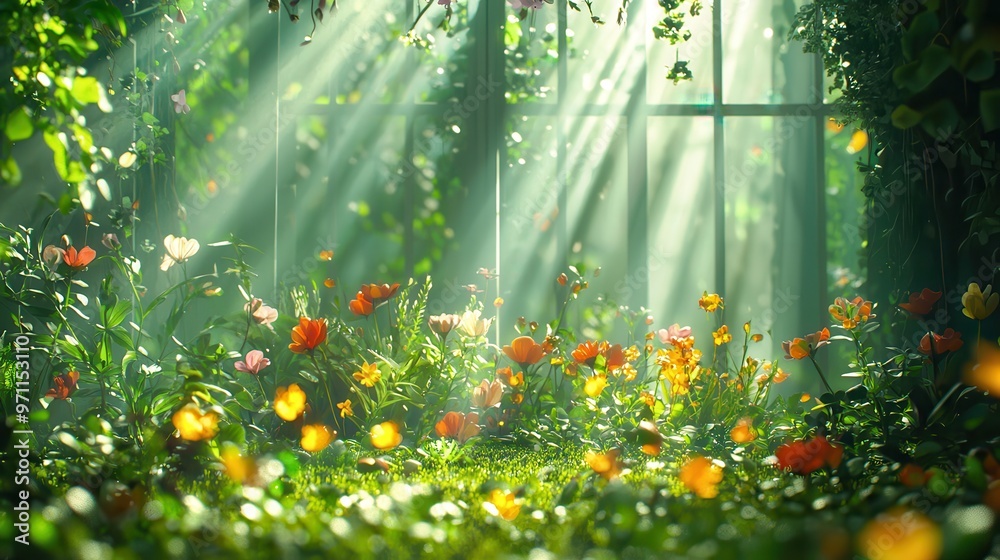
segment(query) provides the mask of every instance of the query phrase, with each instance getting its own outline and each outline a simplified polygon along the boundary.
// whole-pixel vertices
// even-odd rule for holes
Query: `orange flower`
[[[877,558],[881,560],[940,560],[944,542],[941,528],[930,519],[918,511],[897,507],[881,514],[866,524],[857,537],[861,553],[868,558]]]
[[[76,391],[78,381],[80,376],[77,371],[71,371],[65,374],[62,374],[54,378],[55,387],[48,390],[45,397],[66,400]]]
[[[872,309],[872,303],[859,296],[850,301],[845,298],[840,297],[836,298],[834,304],[829,307],[829,312],[834,320],[840,321],[845,329],[853,329],[857,327],[859,323],[863,323],[876,316],[871,313]]]
[[[663,441],[663,437],[654,423],[648,420],[642,420],[638,427],[638,442],[640,443],[642,452],[651,456],[656,456],[660,454]]]
[[[364,298],[374,303],[377,303],[383,300],[386,300],[395,295],[399,287],[399,283],[395,283],[391,285],[387,284],[372,284],[362,285],[360,293],[363,294]]]
[[[215,412],[203,412],[195,403],[188,403],[173,414],[172,423],[182,439],[189,441],[199,441],[213,438],[218,432],[219,415]]]
[[[225,444],[220,456],[221,462],[225,469],[225,473],[234,481],[241,484],[256,477],[257,473],[257,465],[253,458],[242,456],[238,448],[232,444]]]
[[[391,449],[399,445],[402,441],[402,436],[399,430],[399,426],[394,422],[388,421],[372,426],[370,433],[370,441],[375,448],[382,450],[386,450]]]
[[[942,296],[942,292],[936,292],[925,288],[920,292],[914,292],[909,295],[908,302],[899,304],[899,307],[914,315],[923,316],[930,313],[934,305]]]
[[[924,469],[917,465],[911,463],[902,467],[902,468],[899,472],[899,479],[902,484],[908,487],[915,488],[924,486],[931,477]]]
[[[722,468],[709,459],[701,456],[694,456],[683,465],[679,474],[680,481],[690,490],[700,497],[708,499],[716,497],[718,493],[718,485],[721,481],[723,476]]]
[[[65,263],[71,268],[77,270],[87,267],[96,257],[96,252],[88,246],[85,246],[78,252],[74,247],[70,246],[64,252],[62,256]]]
[[[594,341],[586,341],[578,345],[578,347],[570,353],[577,363],[586,364],[592,368],[596,359],[599,354],[599,349],[598,344]]]
[[[568,281],[568,277],[565,273],[561,273],[557,278],[557,282],[562,286],[566,286]]]
[[[979,348],[978,359],[975,365],[966,368],[963,379],[965,383],[987,393],[996,398],[1000,398],[1000,348],[990,343],[981,343]]]
[[[782,347],[786,354],[786,359],[791,359],[800,360],[810,356],[819,348],[829,343],[830,334],[829,329],[825,328],[802,338],[795,338],[791,341],[782,342]]]
[[[294,421],[302,415],[306,407],[306,395],[299,385],[294,383],[286,387],[277,387],[276,394],[273,405],[275,411],[278,416],[284,420],[290,422]]]
[[[514,393],[511,397],[511,402],[516,405],[518,405],[522,403],[524,399],[524,397],[523,393]]]
[[[319,253],[319,259],[323,261],[332,261],[334,255],[334,251],[330,250],[321,250]]]
[[[607,480],[611,480],[618,477],[621,474],[623,466],[619,459],[620,450],[616,449],[612,449],[604,453],[599,453],[592,451],[588,451],[584,458],[592,469]]]
[[[701,308],[707,312],[713,312],[720,308],[724,308],[724,303],[722,297],[717,294],[708,294],[706,290],[698,303]]]
[[[524,378],[523,371],[513,375],[512,370],[508,365],[503,368],[501,368],[496,371],[496,378],[500,380],[507,385],[513,388],[524,384]]]
[[[324,286],[330,289],[335,288],[336,286],[336,281],[329,277],[324,280]]]
[[[541,360],[545,353],[543,347],[535,342],[530,336],[522,336],[514,339],[510,346],[504,346],[503,351],[511,360],[519,364],[523,368],[536,363]]]
[[[327,321],[324,319],[311,319],[304,317],[300,317],[298,326],[292,328],[291,336],[293,342],[289,345],[289,349],[293,352],[298,353],[305,353],[313,350],[325,341],[327,337]]]
[[[731,431],[731,439],[738,444],[745,444],[753,441],[757,438],[757,434],[752,425],[751,418],[742,418],[737,423],[735,427]]]
[[[611,345],[606,341],[598,343],[594,341],[587,341],[580,344],[571,354],[571,355],[577,363],[585,364],[592,368],[595,366],[596,358],[603,355],[605,364],[605,371],[612,371],[618,369],[626,362],[625,353],[620,344]]]
[[[925,334],[921,340],[919,346],[919,352],[925,355],[931,355],[933,353],[939,355],[951,351],[956,351],[963,346],[960,333],[951,328],[947,328],[943,334],[931,333]],[[931,335],[933,335],[933,348],[931,342]]]
[[[809,440],[802,440],[789,443],[779,446],[775,451],[778,467],[783,470],[787,470],[797,474],[807,475],[826,466],[837,469],[843,457],[843,447],[838,444],[828,442],[824,436],[818,436]]]
[[[303,425],[301,432],[302,435],[300,443],[302,448],[309,452],[318,452],[325,448],[335,439],[337,432],[322,424],[313,424],[309,425]]]
[[[488,501],[484,503],[484,508],[493,515],[500,517],[506,520],[510,521],[516,518],[520,511],[520,506],[516,502],[516,497],[514,493],[498,489],[494,489],[491,493]]]
[[[472,404],[476,407],[482,409],[491,408],[500,404],[503,393],[503,384],[498,380],[494,380],[491,384],[484,379],[481,384],[473,389]]]
[[[366,316],[371,315],[374,311],[374,303],[364,295],[363,292],[359,291],[354,300],[349,301],[349,310],[354,314],[360,316]]]
[[[463,443],[480,433],[480,428],[478,424],[478,413],[474,412],[465,414],[453,411],[447,413],[435,426],[435,431],[439,437],[456,439],[459,443]]]

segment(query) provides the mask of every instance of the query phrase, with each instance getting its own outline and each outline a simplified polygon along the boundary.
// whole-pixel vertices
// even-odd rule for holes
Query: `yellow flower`
[[[340,410],[339,415],[343,418],[354,415],[352,407],[352,403],[351,399],[347,399],[342,402],[337,404],[337,408]]]
[[[337,432],[322,424],[312,424],[310,425],[303,425],[301,431],[302,437],[300,443],[302,448],[309,452],[318,452],[327,447],[333,440],[336,436]]]
[[[361,367],[360,371],[354,373],[353,377],[363,385],[367,387],[372,387],[381,380],[381,374],[376,363],[369,364],[366,360]]]
[[[515,393],[511,396],[511,400],[513,404],[518,405],[522,403],[524,399],[524,397],[523,393]]]
[[[389,421],[372,426],[370,433],[370,439],[373,446],[378,449],[385,450],[391,449],[399,445],[402,440],[402,436],[396,423]]]
[[[290,422],[294,421],[304,412],[306,403],[306,395],[298,384],[292,384],[286,388],[281,386],[277,388],[273,406],[277,415],[284,420]]]
[[[735,427],[731,431],[731,439],[738,444],[744,444],[754,441],[757,437],[756,431],[755,431],[749,418],[742,418],[737,423]]]
[[[634,366],[630,363],[625,363],[623,366],[614,371],[615,374],[620,375],[624,375],[626,381],[629,382],[633,381],[637,376],[638,373]]]
[[[484,508],[493,515],[497,516],[509,521],[515,519],[518,515],[520,511],[520,506],[516,501],[514,493],[498,489],[494,489],[490,494],[489,500],[484,503]]]
[[[596,374],[586,380],[584,388],[584,392],[589,396],[595,398],[601,394],[604,389],[608,384],[606,375]]]
[[[763,335],[761,334],[755,334],[751,336],[751,340],[754,342],[759,342],[763,340]]]
[[[714,345],[719,346],[728,343],[732,340],[732,335],[728,333],[728,328],[726,325],[722,325],[718,330],[713,332]]]
[[[199,441],[213,438],[218,432],[219,415],[215,412],[203,412],[195,403],[189,403],[176,411],[172,417],[172,422],[180,437],[188,441]]]
[[[700,497],[705,498],[713,498],[718,495],[718,485],[721,481],[723,476],[722,469],[711,460],[700,456],[694,456],[683,465],[679,474],[680,481],[690,490]]]
[[[639,349],[636,345],[632,345],[624,351],[624,357],[627,362],[634,362],[639,359],[641,354]]]
[[[655,404],[656,400],[654,395],[646,391],[641,391],[640,398],[647,407],[652,408]]]
[[[604,453],[599,453],[592,451],[588,451],[585,455],[585,460],[596,473],[599,474],[607,480],[611,480],[618,477],[621,474],[623,466],[619,459],[620,450],[616,449],[612,449]]]
[[[504,304],[504,302],[503,298],[499,297],[497,297],[494,301],[494,306],[499,308],[500,307]]]
[[[865,526],[858,536],[858,543],[863,555],[869,558],[878,558],[882,560],[938,560],[941,556],[943,544],[943,536],[940,527],[919,511],[902,508],[894,508],[879,515]]]
[[[226,444],[223,449],[221,455],[221,461],[225,469],[226,474],[234,481],[241,484],[255,476],[257,470],[255,461],[251,458],[243,457],[237,447],[232,444]]]
[[[724,303],[722,298],[717,294],[708,294],[706,290],[698,303],[701,308],[707,312],[713,312],[720,308],[724,308]]]
[[[1000,293],[993,293],[992,289],[992,285],[987,285],[984,292],[977,283],[970,283],[968,290],[962,297],[963,310],[963,314],[970,318],[978,320],[983,320],[990,316],[997,308],[1000,303]]]

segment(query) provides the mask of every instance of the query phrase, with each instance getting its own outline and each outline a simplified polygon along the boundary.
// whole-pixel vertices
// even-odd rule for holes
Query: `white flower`
[[[481,319],[481,313],[478,309],[473,311],[466,311],[462,316],[458,329],[463,336],[472,337],[484,336],[491,326],[492,319]]]
[[[200,245],[198,241],[193,239],[188,239],[184,237],[176,237],[172,235],[167,235],[164,240],[164,245],[167,250],[160,267],[162,271],[166,271],[175,264],[185,262],[197,253],[200,249]]]

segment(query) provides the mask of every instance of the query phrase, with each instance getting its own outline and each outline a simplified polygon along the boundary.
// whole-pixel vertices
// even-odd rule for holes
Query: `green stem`
[[[828,382],[821,368],[815,359],[812,353],[809,354],[810,359],[813,364],[823,383],[828,392],[832,394],[834,393],[834,391]]]

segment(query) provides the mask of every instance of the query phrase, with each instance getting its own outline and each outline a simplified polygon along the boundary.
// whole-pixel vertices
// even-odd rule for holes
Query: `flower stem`
[[[809,356],[827,391],[832,394],[834,391],[828,382],[821,368],[815,359],[812,353],[810,353]]]

